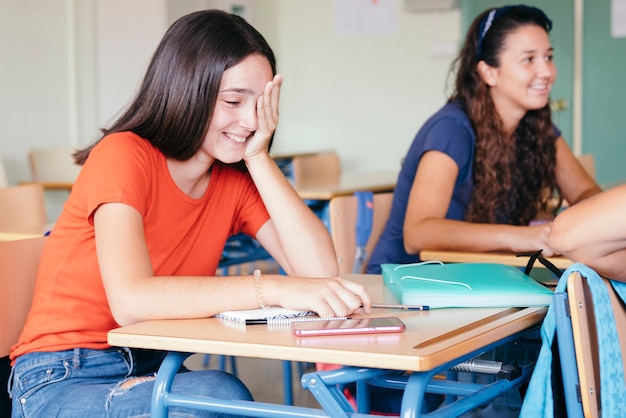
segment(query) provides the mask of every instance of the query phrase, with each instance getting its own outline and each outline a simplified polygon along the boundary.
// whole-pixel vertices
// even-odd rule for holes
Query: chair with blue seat
[[[40,184],[32,183],[7,187],[0,187],[0,231],[5,232],[36,234],[43,234],[48,229],[46,210],[45,196],[43,187]]]
[[[347,196],[338,196],[331,199],[329,204],[330,232],[337,256],[340,273],[364,273],[368,260],[389,216],[393,196],[393,192],[375,193],[363,191]]]
[[[535,369],[528,388],[522,409],[521,417],[550,416],[561,413],[571,417],[623,416],[626,405],[626,386],[624,366],[626,362],[626,283],[603,278],[590,268],[581,264],[573,264],[563,274],[555,290],[554,300],[543,323],[541,331],[543,343]],[[553,383],[562,381],[562,388],[555,387]],[[552,376],[560,369],[561,375]],[[562,392],[564,400],[558,395]]]
[[[252,274],[258,263],[275,263],[270,254],[254,239],[244,234],[238,234],[228,239],[226,243],[218,269],[218,273],[222,275],[237,274]],[[284,405],[293,405],[293,381],[292,362],[288,361],[283,362]],[[230,372],[237,377],[237,372],[236,357],[223,355],[219,355],[217,360],[219,369],[223,371],[227,371],[227,366],[230,366]],[[296,366],[300,377],[304,372],[305,364],[297,361]],[[203,367],[209,367],[211,356],[206,354],[203,360]],[[274,267],[279,270],[278,266]],[[245,273],[243,269],[247,270]]]
[[[567,305],[568,311],[563,310],[557,321],[557,330],[566,404],[569,417],[582,416],[588,417],[607,416],[616,416],[624,413],[626,406],[626,388],[624,364],[626,364],[626,311],[624,307],[626,296],[626,284],[594,276],[586,277],[577,271],[567,276],[566,291],[558,294],[557,299]],[[571,327],[571,339],[562,330]]]
[[[261,261],[272,260],[270,255],[258,242],[248,235],[242,233],[233,236],[229,238],[223,250],[218,269],[218,274],[223,275],[230,275],[230,270],[234,268],[236,274],[242,274],[242,269],[245,265],[249,271],[247,273],[252,274],[254,263]],[[230,370],[233,375],[237,376],[237,370],[235,357],[222,355],[218,357],[218,368],[224,372],[228,363]],[[203,366],[208,368],[210,361],[210,355],[206,354],[203,361]]]
[[[0,240],[0,316],[2,320],[0,324],[0,388],[0,416],[5,417],[11,416],[11,402],[6,391],[10,370],[10,364],[9,357],[10,349],[17,341],[26,320],[32,301],[40,256],[47,238],[34,236],[26,239]]]

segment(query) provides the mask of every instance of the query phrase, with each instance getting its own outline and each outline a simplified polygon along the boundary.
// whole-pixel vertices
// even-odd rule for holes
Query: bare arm
[[[602,275],[619,280],[626,281],[626,217],[622,211],[626,206],[626,185],[612,189],[590,198],[571,207],[562,212],[555,220],[550,236],[550,244],[560,252],[574,261],[583,263],[598,271]]]
[[[299,196],[268,154],[256,156],[254,160],[248,163],[248,167],[271,218],[269,222],[257,233],[257,239],[266,248],[289,275],[312,277],[335,277],[338,273],[337,259],[329,233],[321,221],[310,209]]]
[[[585,171],[571,151],[562,137],[556,140],[556,179],[564,199],[571,205],[573,205],[583,200],[601,192],[601,188]]]
[[[409,197],[404,227],[405,250],[409,253],[417,253],[424,249],[435,249],[469,251],[499,251],[522,252],[543,249],[545,255],[552,255],[552,251],[548,245],[549,223],[535,226],[519,226],[473,223],[462,221],[450,220],[445,218],[452,196],[455,181],[458,174],[458,168],[454,160],[447,155],[438,151],[428,151],[422,158]]]
[[[108,203],[100,206],[95,213],[94,220],[98,261],[103,282],[111,310],[117,322],[122,325],[150,319],[208,317],[225,310],[248,309],[258,308],[259,304],[252,276],[211,277],[177,276],[155,276],[148,252],[143,229],[143,219],[135,209],[122,203]],[[344,316],[356,311],[362,303],[368,311],[372,300],[364,287],[358,284],[337,278],[301,278],[276,275],[262,275],[263,302],[270,305],[278,305],[294,309],[313,310],[324,316]]]
[[[279,97],[282,77],[278,75],[268,84],[257,102],[257,110],[258,128],[246,147],[244,159],[247,167],[269,213],[271,220],[257,234],[257,238],[279,263],[288,274],[309,277],[335,277],[338,273],[337,259],[330,236],[323,224],[298,195],[268,153],[268,142],[278,123],[279,111]]]

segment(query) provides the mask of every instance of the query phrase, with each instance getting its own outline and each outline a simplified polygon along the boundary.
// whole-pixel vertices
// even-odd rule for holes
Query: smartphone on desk
[[[295,321],[291,322],[291,327],[294,334],[298,336],[312,336],[335,335],[358,334],[393,333],[403,332],[406,328],[405,324],[397,317],[383,317],[379,318],[351,318],[344,320]]]

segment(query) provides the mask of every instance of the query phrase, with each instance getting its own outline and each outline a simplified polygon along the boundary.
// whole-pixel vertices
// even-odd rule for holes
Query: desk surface
[[[11,241],[27,239],[38,238],[44,236],[41,234],[24,233],[6,232],[0,232],[0,241]]]
[[[44,189],[47,190],[64,190],[71,191],[71,190],[73,186],[73,182],[51,182],[44,181],[40,182],[23,182],[20,184],[29,184],[36,183],[41,184]]]
[[[546,308],[488,308],[446,309],[418,312],[375,310],[369,316],[398,316],[407,324],[407,330],[403,333],[393,334],[311,337],[297,337],[292,334],[288,326],[244,325],[214,318],[179,320],[157,320],[140,323],[110,331],[107,338],[111,345],[199,353],[217,354],[272,359],[340,364],[365,367],[419,371],[427,371],[453,360],[460,356],[540,323],[545,315]],[[342,275],[365,284],[376,302],[395,303],[394,297],[384,286],[381,275]]]
[[[354,192],[363,190],[375,192],[386,192],[393,191],[395,187],[397,179],[397,172],[384,171],[380,172],[350,173],[343,173],[337,181],[320,183],[310,182],[297,187],[296,190],[301,198],[315,200],[329,200],[333,197],[337,196],[354,194]]]
[[[529,261],[529,257],[522,256],[518,257],[514,254],[510,253],[492,252],[478,252],[456,251],[430,250],[424,250],[420,252],[420,259],[424,261],[435,261],[450,262],[454,263],[459,262],[479,262],[498,263],[510,265],[518,267],[525,267]],[[565,269],[570,266],[573,262],[569,259],[563,256],[547,257],[545,258],[553,263],[558,269]],[[535,267],[543,267],[539,262],[535,262]]]

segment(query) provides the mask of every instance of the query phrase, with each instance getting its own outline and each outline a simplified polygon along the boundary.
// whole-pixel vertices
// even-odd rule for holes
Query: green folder
[[[494,263],[457,263],[425,262],[413,264],[385,264],[381,265],[384,282],[401,304],[410,305],[427,305],[431,308],[470,307],[514,307],[547,306],[552,302],[553,291],[523,273],[518,267]]]

